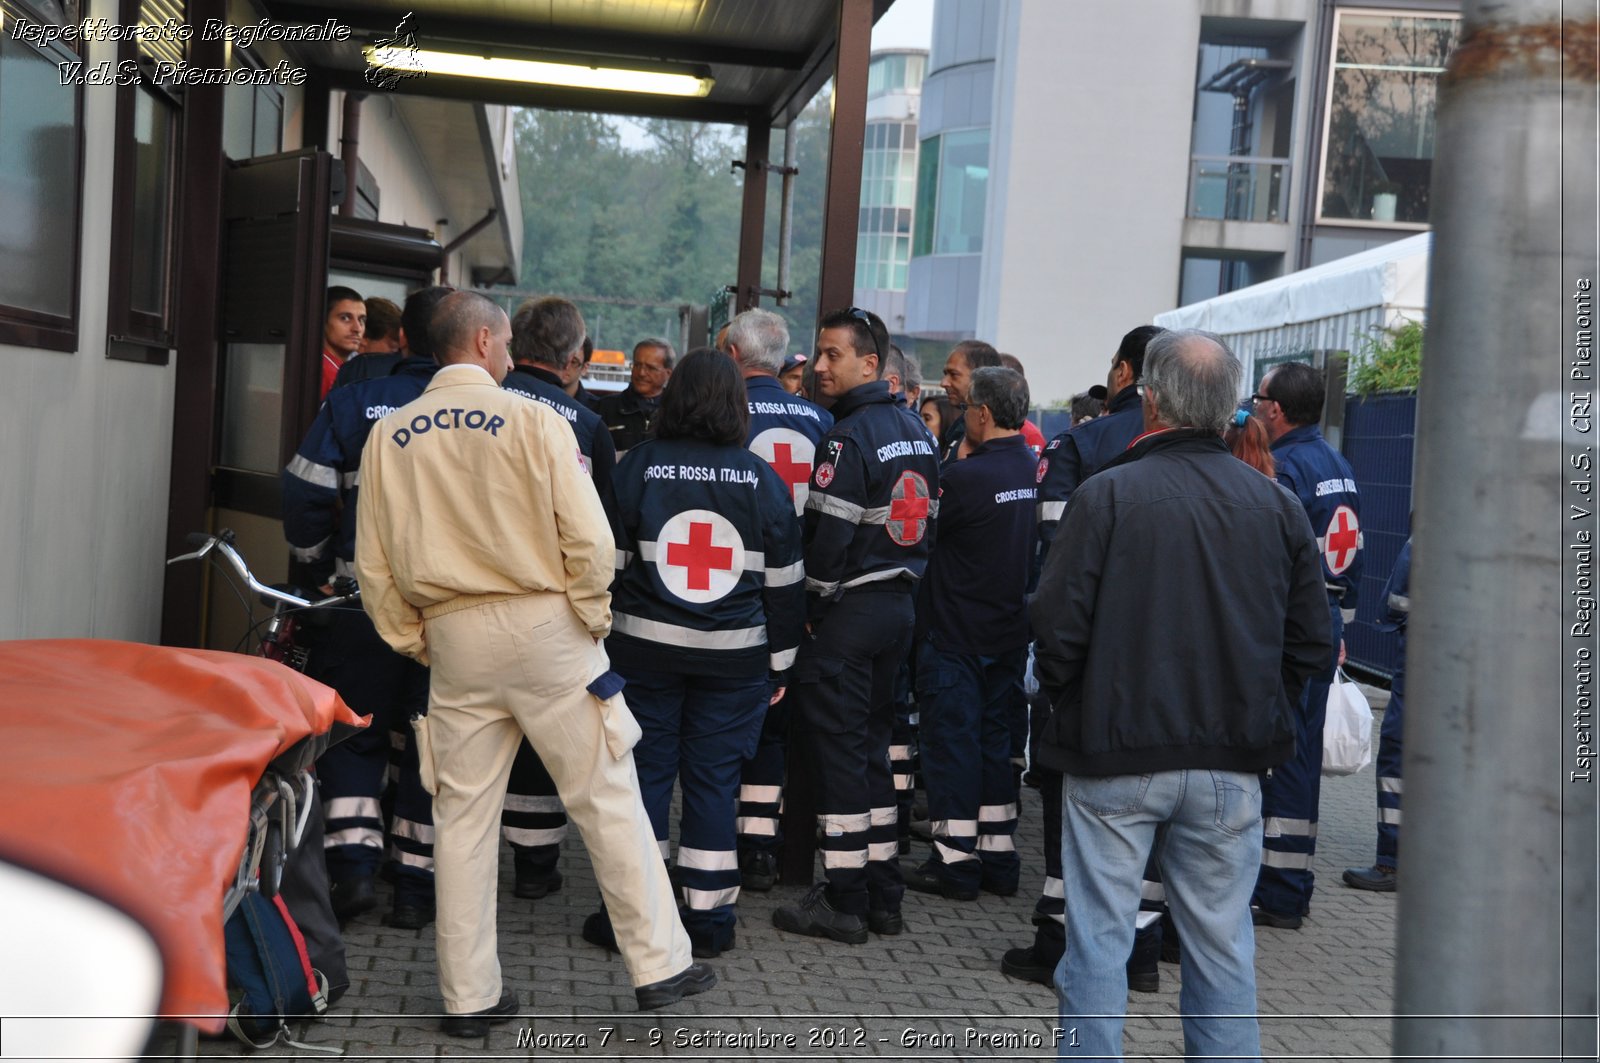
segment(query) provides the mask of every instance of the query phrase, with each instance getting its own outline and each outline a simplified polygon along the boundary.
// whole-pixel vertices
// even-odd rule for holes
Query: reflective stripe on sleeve
[[[287,465],[286,472],[313,485],[336,491],[339,485],[339,476],[336,470],[331,467],[313,462],[298,453]]]

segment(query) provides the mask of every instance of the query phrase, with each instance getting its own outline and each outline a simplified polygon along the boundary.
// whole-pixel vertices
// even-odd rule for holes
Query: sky
[[[931,39],[934,0],[895,0],[893,5],[874,27],[872,48],[929,48]],[[624,148],[634,150],[645,147],[648,142],[640,127],[628,118],[616,117],[616,121]]]

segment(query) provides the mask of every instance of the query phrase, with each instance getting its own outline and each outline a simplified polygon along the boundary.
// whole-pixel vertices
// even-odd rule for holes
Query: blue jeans
[[[1207,770],[1182,770],[1134,776],[1063,776],[1062,862],[1067,928],[1067,950],[1055,974],[1062,1028],[1076,1030],[1076,1048],[1068,1036],[1061,1041],[1060,1057],[1120,1059],[1128,989],[1125,966],[1132,946],[1146,860],[1153,850],[1164,881],[1167,899],[1182,942],[1180,999],[1186,1056],[1259,1057],[1251,897],[1259,865],[1262,841],[1260,780],[1257,774]]]

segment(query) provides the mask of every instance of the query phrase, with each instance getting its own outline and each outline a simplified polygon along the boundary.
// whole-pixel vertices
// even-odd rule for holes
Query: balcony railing
[[[1287,221],[1290,159],[1284,158],[1233,156],[1192,155],[1187,216],[1195,218],[1268,222],[1283,222]]]

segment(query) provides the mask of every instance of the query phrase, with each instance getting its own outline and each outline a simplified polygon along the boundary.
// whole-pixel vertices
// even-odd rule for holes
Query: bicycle
[[[252,794],[251,819],[247,844],[236,878],[224,897],[224,920],[234,911],[246,892],[258,890],[269,899],[277,894],[289,854],[301,841],[313,810],[311,765],[318,750],[303,742],[273,761]],[[224,528],[216,534],[191,533],[185,541],[196,550],[167,560],[167,564],[221,557],[259,601],[274,610],[270,616],[249,626],[236,650],[259,629],[261,635],[253,655],[277,661],[304,674],[309,659],[307,650],[295,641],[298,626],[319,626],[332,621],[332,610],[359,599],[359,590],[351,579],[335,580],[335,595],[313,601],[288,584],[265,585],[256,578],[236,548],[234,532]],[[230,577],[229,582],[249,615],[251,606]]]

